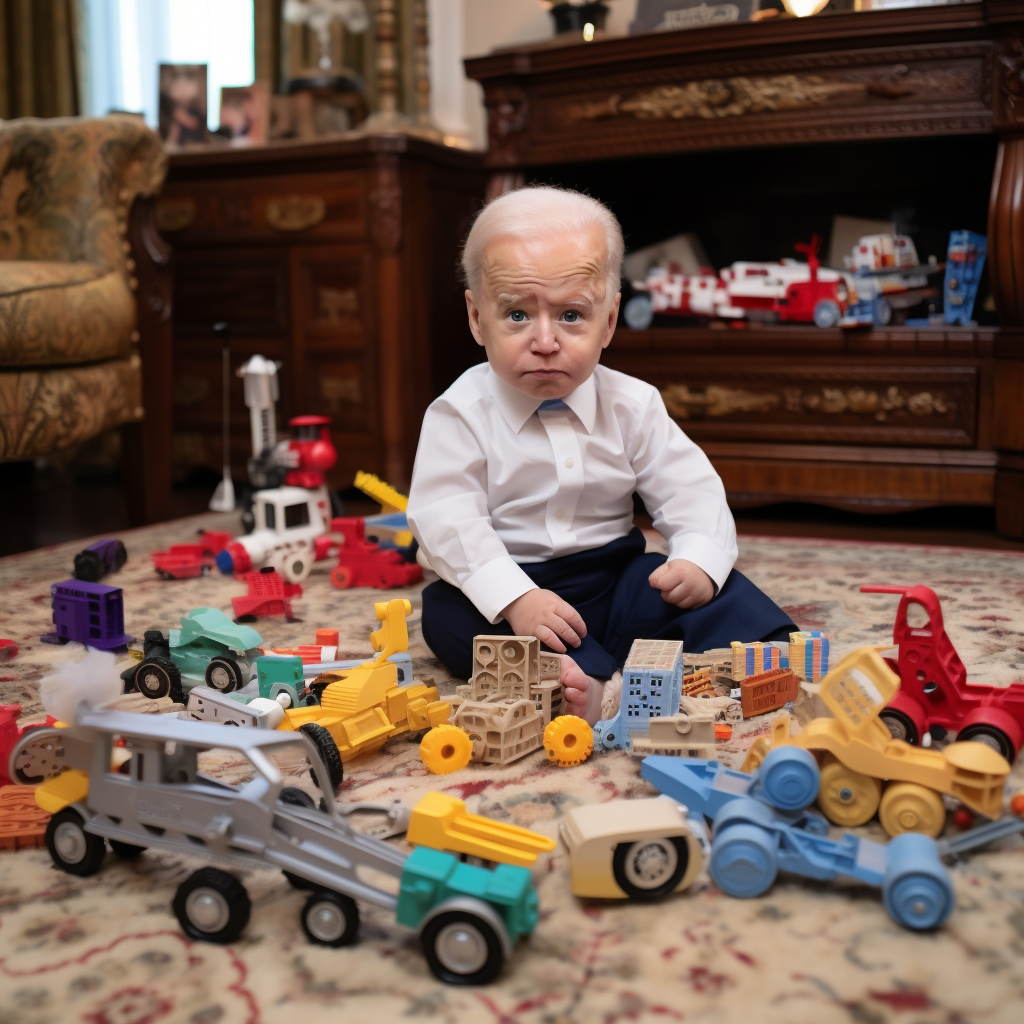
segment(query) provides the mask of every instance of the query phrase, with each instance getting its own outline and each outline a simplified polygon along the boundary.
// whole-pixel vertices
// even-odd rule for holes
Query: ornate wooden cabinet
[[[962,329],[823,330],[795,325],[739,330],[657,325],[641,332],[621,326],[605,358],[610,365],[657,383],[672,414],[713,459],[735,504],[804,500],[855,509],[885,511],[941,504],[994,505],[1003,534],[1024,536],[1024,6],[1004,0],[984,0],[974,4],[793,19],[605,40],[587,45],[518,48],[466,61],[468,74],[482,83],[489,116],[491,193],[535,179],[586,189],[613,205],[633,248],[684,230],[696,230],[719,267],[739,258],[772,259],[792,253],[784,246],[830,224],[832,213],[911,219],[941,259],[949,229],[970,227],[988,233],[988,266],[999,325]]]
[[[485,177],[480,157],[404,136],[374,136],[363,139],[182,152],[172,155],[170,175],[156,212],[162,233],[175,248],[173,397],[175,464],[179,472],[194,466],[221,467],[221,353],[211,325],[222,320],[230,325],[233,370],[255,352],[281,361],[278,424],[299,413],[329,414],[339,462],[329,478],[332,487],[350,486],[356,469],[374,472],[401,487],[408,484],[422,414],[432,398],[479,356],[466,324],[464,299],[455,275],[459,246],[483,197]],[[236,478],[244,478],[251,442],[241,381],[233,378],[231,398],[231,461]]]

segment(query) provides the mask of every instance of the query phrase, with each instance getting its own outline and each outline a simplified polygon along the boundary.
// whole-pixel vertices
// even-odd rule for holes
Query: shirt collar
[[[490,388],[500,411],[513,432],[518,434],[526,422],[538,409],[542,400],[526,395],[506,383],[489,368],[488,373]],[[588,434],[592,432],[596,417],[597,394],[596,383],[593,375],[562,400],[578,418]]]

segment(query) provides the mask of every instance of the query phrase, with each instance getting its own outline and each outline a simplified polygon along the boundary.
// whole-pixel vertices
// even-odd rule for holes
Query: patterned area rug
[[[780,1022],[1017,1022],[1024,1004],[1024,840],[1012,839],[951,868],[958,904],[948,924],[935,935],[908,934],[889,921],[877,892],[866,887],[782,878],[765,897],[743,902],[723,896],[704,876],[687,892],[654,905],[579,901],[570,894],[564,846],[543,857],[534,871],[542,913],[536,933],[516,949],[498,983],[479,989],[454,989],[434,981],[415,941],[381,910],[363,905],[360,944],[341,951],[307,944],[297,918],[304,899],[276,871],[241,872],[254,907],[242,939],[227,948],[189,942],[169,909],[175,887],[200,863],[154,850],[129,863],[109,856],[100,874],[81,880],[54,869],[45,850],[0,851],[0,1024],[153,1024],[172,1021],[190,1024],[424,1020],[446,1024],[575,1024],[691,1020]],[[926,583],[940,594],[948,630],[975,682],[1003,684],[1024,678],[1024,557],[1001,552],[742,537],[740,568],[788,610],[800,627],[832,631],[834,660],[858,645],[888,643],[898,598],[857,592],[861,583]],[[653,792],[639,777],[637,764],[621,753],[598,755],[576,769],[556,769],[538,752],[504,770],[474,766],[443,779],[428,774],[418,759],[415,740],[400,738],[383,751],[348,765],[342,799],[415,799],[434,788],[466,798],[470,810],[557,836],[558,819],[571,807]],[[0,634],[22,645],[18,659],[0,665],[0,703],[20,702],[25,721],[42,719],[37,684],[68,651],[38,642],[49,623],[49,584],[69,577],[73,555],[84,542],[0,560]],[[199,527],[225,527],[228,517],[210,515],[124,534],[130,562],[106,582],[124,587],[127,632],[171,626],[191,607],[210,604],[226,611],[241,585],[221,576],[162,582],[149,567],[148,551],[189,539]],[[300,621],[262,620],[254,625],[274,646],[311,642],[316,627],[336,627],[352,656],[368,655],[373,601],[398,595],[412,598],[411,651],[418,676],[432,676],[444,692],[455,684],[425,649],[418,627],[418,592],[335,591],[318,567],[294,609]],[[752,725],[721,750],[722,759],[735,765],[759,725]],[[1017,767],[1007,793],[1024,788],[1024,769]],[[857,831],[879,838],[877,827]]]

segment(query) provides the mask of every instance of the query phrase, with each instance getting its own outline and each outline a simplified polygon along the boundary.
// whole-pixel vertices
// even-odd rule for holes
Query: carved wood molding
[[[1024,39],[1019,35],[1005,35],[998,41],[994,72],[996,82],[994,112],[997,127],[1019,128],[1024,122]]]
[[[275,197],[267,201],[265,212],[267,223],[279,231],[296,232],[306,230],[317,225],[323,221],[326,215],[326,202],[321,196],[313,195],[292,195],[284,197]]]
[[[517,85],[505,83],[491,86],[486,91],[485,101],[488,117],[489,163],[517,163],[519,142],[529,117],[529,103],[526,90]]]
[[[397,154],[383,153],[376,157],[373,168],[373,176],[369,196],[371,234],[376,247],[383,251],[394,251],[400,246],[402,238],[402,194],[401,179]]]

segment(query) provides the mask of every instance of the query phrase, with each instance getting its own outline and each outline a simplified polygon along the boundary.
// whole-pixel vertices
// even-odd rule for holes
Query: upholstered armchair
[[[70,449],[105,431],[121,426],[129,513],[135,523],[165,518],[170,490],[171,388],[171,290],[170,251],[153,227],[153,201],[165,178],[167,162],[159,138],[137,119],[122,115],[95,119],[21,119],[0,124],[0,460],[26,460]]]

